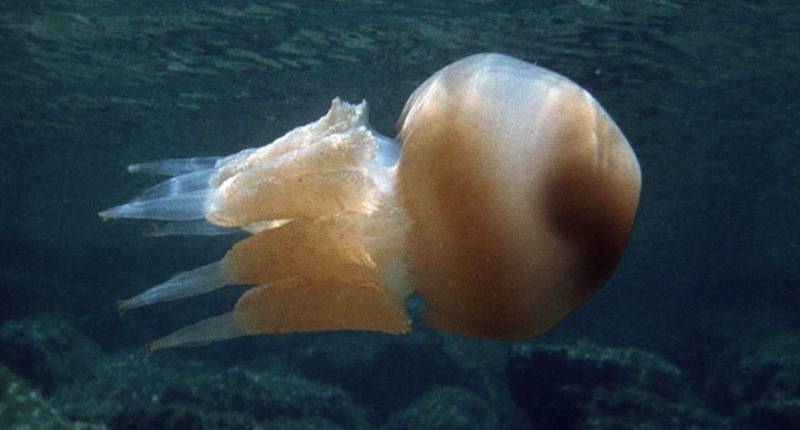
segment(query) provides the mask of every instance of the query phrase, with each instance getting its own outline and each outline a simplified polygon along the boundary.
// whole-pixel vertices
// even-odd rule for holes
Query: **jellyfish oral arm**
[[[180,229],[183,234],[208,234],[219,229],[244,231],[252,235],[237,244],[221,260],[178,275],[138,295],[118,303],[120,311],[203,294],[231,284],[256,285],[244,295],[230,315],[210,318],[150,344],[151,348],[197,344],[244,334],[331,330],[374,330],[396,333],[408,330],[410,323],[402,304],[410,291],[405,277],[404,244],[408,223],[394,197],[399,143],[374,131],[367,122],[367,103],[352,105],[335,98],[328,113],[316,122],[295,129],[264,147],[243,150],[228,157],[169,160],[131,165],[129,171],[175,175],[128,203],[100,212],[102,218],[140,218],[181,222],[168,224],[170,230]]]

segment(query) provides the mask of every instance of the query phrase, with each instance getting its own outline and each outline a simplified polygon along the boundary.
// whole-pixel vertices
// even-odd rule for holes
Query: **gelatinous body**
[[[401,114],[397,141],[380,135],[368,126],[366,102],[354,106],[335,99],[329,112],[317,122],[298,128],[267,145],[222,158],[196,158],[131,165],[130,170],[173,175],[171,179],[146,191],[140,198],[100,213],[103,218],[127,217],[172,220],[155,232],[163,234],[217,234],[243,229],[253,235],[235,245],[221,261],[179,275],[119,305],[122,310],[209,292],[228,284],[253,284],[230,313],[199,322],[151,344],[152,348],[186,345],[250,334],[326,330],[374,330],[400,334],[411,327],[403,302],[414,290],[426,300],[426,321],[435,327],[462,334],[496,338],[523,338],[548,330],[604,283],[620,258],[635,217],[641,181],[637,158],[621,131],[590,94],[566,78],[534,65],[499,54],[478,54],[459,61],[434,74],[413,93]]]

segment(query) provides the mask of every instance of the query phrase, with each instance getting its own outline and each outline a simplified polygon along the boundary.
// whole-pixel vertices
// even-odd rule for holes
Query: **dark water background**
[[[0,1],[0,364],[4,393],[0,401],[0,423],[7,429],[33,422],[40,428],[566,428],[789,428],[800,425],[800,69],[800,6],[794,1],[460,1],[138,2]],[[255,337],[145,356],[141,344],[184,325],[229,309],[241,291],[234,288],[208,297],[149,307],[119,318],[113,304],[180,271],[219,259],[235,238],[142,238],[143,222],[99,222],[96,212],[127,200],[154,180],[125,173],[126,164],[156,159],[225,154],[265,143],[324,114],[333,97],[370,101],[372,125],[389,135],[407,95],[430,74],[458,58],[481,51],[499,51],[554,69],[588,88],[616,120],[636,150],[644,174],[639,216],[625,257],[608,286],[546,336],[516,344],[466,339],[420,328],[403,338],[358,332]],[[666,385],[686,387],[665,393]]]

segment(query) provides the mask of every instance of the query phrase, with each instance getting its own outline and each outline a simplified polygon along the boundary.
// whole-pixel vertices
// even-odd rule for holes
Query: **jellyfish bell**
[[[545,332],[602,286],[620,259],[636,213],[641,180],[637,157],[616,124],[588,92],[563,76],[532,64],[499,54],[479,54],[462,59],[437,72],[412,93],[399,119],[397,141],[381,135],[368,126],[366,102],[354,106],[335,99],[329,112],[318,121],[293,130],[273,143],[226,157],[167,160],[130,166],[130,171],[150,171],[174,176],[131,202],[100,213],[103,218],[145,218],[171,220],[161,231],[206,234],[243,230],[252,234],[234,246],[221,261],[184,273],[119,304],[122,310],[205,293],[229,284],[256,284],[242,296],[232,312],[202,321],[150,344],[151,348],[188,345],[250,334],[329,330],[370,330],[401,334],[411,327],[403,302],[414,291],[426,301],[426,321],[434,327],[465,335],[507,339],[525,338]]]
[[[602,284],[618,261],[634,219],[640,186],[639,166],[632,149],[613,121],[588,93],[569,80],[543,68],[505,56],[489,54],[469,57],[442,69],[413,92],[399,120],[403,151],[398,172],[398,193],[412,225],[410,242],[416,279],[415,288],[427,301],[427,321],[434,326],[459,333],[497,338],[529,337],[546,331]]]

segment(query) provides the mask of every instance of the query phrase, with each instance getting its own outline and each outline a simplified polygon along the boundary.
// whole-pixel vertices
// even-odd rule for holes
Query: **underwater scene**
[[[800,429],[800,27],[800,4],[794,1],[725,0],[359,1],[234,1],[0,0],[0,406],[0,429]]]

